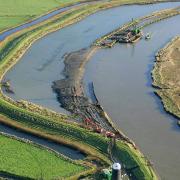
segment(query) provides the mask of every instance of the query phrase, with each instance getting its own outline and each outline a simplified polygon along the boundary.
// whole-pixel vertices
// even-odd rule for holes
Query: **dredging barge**
[[[101,42],[101,46],[107,47],[111,48],[114,44],[119,43],[132,43],[136,42],[141,39],[143,34],[140,28],[136,28],[136,27],[132,29],[128,29],[124,31],[113,34],[114,35],[105,40]]]
[[[142,36],[142,30],[141,32],[140,28],[134,28],[132,29],[128,29],[123,32],[117,33],[113,35],[113,36],[108,39],[113,40],[117,41],[115,42],[124,43],[132,43],[138,41]]]

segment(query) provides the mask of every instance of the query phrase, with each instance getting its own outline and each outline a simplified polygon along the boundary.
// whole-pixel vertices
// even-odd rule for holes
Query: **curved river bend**
[[[102,49],[97,52],[88,63],[85,77],[86,83],[94,81],[95,91],[97,96],[101,104],[119,128],[138,145],[143,152],[152,160],[162,179],[169,180],[178,180],[180,177],[180,159],[179,155],[180,149],[180,129],[176,124],[176,120],[165,112],[159,98],[154,93],[155,89],[151,86],[152,82],[151,77],[151,71],[153,67],[155,58],[154,57],[156,52],[161,48],[176,35],[180,33],[180,23],[176,23],[180,20],[180,16],[177,16],[150,26],[144,29],[144,33],[153,32],[152,39],[148,41],[142,40],[135,44],[128,45],[120,44],[111,49]]]
[[[154,56],[157,49],[161,47],[173,36],[178,33],[179,26],[177,23],[179,17],[174,17],[169,20],[150,26],[146,31],[153,31],[153,38],[149,41],[141,41],[134,45],[116,45],[113,49],[105,50],[101,50],[97,52],[87,66],[87,71],[85,79],[88,81],[94,81],[97,95],[100,101],[117,125],[131,138],[137,143],[146,155],[154,162],[160,176],[166,179],[172,179],[176,180],[180,175],[178,168],[179,162],[178,153],[180,148],[179,137],[179,133],[176,126],[170,127],[170,121],[171,117],[158,108],[160,107],[158,98],[154,97],[150,79],[150,70],[152,69]],[[88,46],[97,38],[109,32],[134,18],[145,15],[158,10],[179,5],[179,1],[178,3],[166,3],[150,5],[136,5],[119,7],[99,12],[90,16],[78,23],[51,34],[37,41],[26,53],[14,68],[13,68],[6,74],[5,79],[9,79],[15,92],[11,97],[15,99],[24,99],[47,107],[60,112],[66,112],[59,105],[56,99],[56,95],[52,91],[51,86],[53,81],[64,77],[60,73],[64,69],[63,60],[63,55],[68,52],[75,51]],[[165,36],[161,33],[165,31]],[[170,27],[174,24],[174,28]]]
[[[71,9],[78,6],[83,5],[95,3],[95,2],[91,1],[93,2],[86,2],[76,3],[65,7],[59,8],[58,9],[41,16],[31,21],[18,26],[2,32],[1,34],[0,32],[0,41],[4,40],[6,38],[12,34],[16,32],[32,26],[38,24],[51,18],[61,13]]]

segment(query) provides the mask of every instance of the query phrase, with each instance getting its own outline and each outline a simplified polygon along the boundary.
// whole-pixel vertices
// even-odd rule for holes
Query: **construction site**
[[[150,34],[145,35],[145,37],[143,34],[142,29],[147,26],[151,24],[155,23],[162,20],[176,15],[179,14],[179,9],[180,7],[178,7],[173,9],[169,9],[159,12],[154,12],[153,14],[137,19],[132,18],[132,20],[131,21],[120,28],[115,30],[99,39],[94,42],[94,45],[97,46],[104,48],[109,48],[113,47],[116,43],[134,43],[141,39],[143,37],[143,35],[146,40],[151,38]]]
[[[114,34],[106,40],[104,40],[101,44],[101,46],[110,47],[112,47],[114,44],[119,43],[132,43],[136,42],[140,39],[141,39],[143,35],[141,29],[136,27],[132,28],[134,29],[128,29],[124,31],[120,32]]]

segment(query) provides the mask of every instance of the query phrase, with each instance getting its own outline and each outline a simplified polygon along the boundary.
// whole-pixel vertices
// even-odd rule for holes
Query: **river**
[[[153,34],[151,40],[140,40],[138,43],[129,45],[125,44],[117,44],[113,49],[100,50],[94,55],[87,65],[85,78],[87,83],[93,81],[94,83],[96,94],[101,104],[119,128],[138,145],[145,155],[152,160],[162,179],[170,180],[178,180],[180,176],[179,166],[180,162],[179,154],[180,146],[180,130],[176,123],[176,120],[165,112],[159,98],[154,93],[155,89],[151,86],[152,82],[151,77],[151,71],[153,67],[155,58],[154,57],[155,53],[167,43],[171,38],[180,33],[180,24],[176,22],[180,19],[179,15],[177,16],[150,26],[144,29],[144,33],[150,32]]]
[[[9,95],[15,100],[19,99],[23,99],[52,109],[58,112],[67,113],[63,108],[60,108],[59,104],[56,99],[56,96],[51,87],[53,81],[54,81],[64,77],[61,73],[64,67],[63,60],[63,55],[69,52],[78,50],[82,48],[87,47],[96,39],[120,26],[128,21],[131,21],[131,17],[139,17],[160,9],[171,7],[173,7],[180,3],[160,3],[162,4],[146,5],[140,5],[123,6],[99,12],[88,17],[78,23],[48,35],[41,39],[35,42],[32,47],[28,50],[18,63],[6,74],[5,79],[10,81],[14,91],[15,91],[15,95]],[[141,11],[138,9],[141,8]]]
[[[154,55],[158,48],[160,48],[173,36],[178,33],[179,26],[177,22],[179,17],[175,17],[151,26],[144,30],[153,32],[153,38],[149,41],[141,41],[134,45],[118,45],[111,49],[105,50],[101,50],[96,53],[88,64],[85,79],[88,81],[94,81],[95,85],[95,90],[102,105],[120,129],[129,136],[154,163],[156,168],[162,179],[172,179],[176,180],[180,175],[178,168],[180,163],[180,158],[177,158],[180,147],[179,138],[179,131],[174,122],[172,117],[165,113],[159,100],[153,93],[154,89],[151,86],[150,72],[153,65]],[[11,97],[15,99],[24,99],[47,107],[59,112],[68,113],[60,108],[55,95],[51,89],[52,81],[63,78],[62,71],[64,67],[63,62],[63,55],[68,52],[75,51],[88,46],[97,38],[109,32],[134,18],[165,8],[172,7],[180,5],[180,3],[161,3],[163,4],[145,5],[135,5],[119,7],[99,12],[88,17],[78,23],[48,35],[34,43],[14,68],[13,68],[6,74],[5,79],[9,79],[15,92]]]

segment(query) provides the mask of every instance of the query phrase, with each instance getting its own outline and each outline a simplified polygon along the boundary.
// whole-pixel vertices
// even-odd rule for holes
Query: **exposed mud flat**
[[[116,128],[114,126],[111,120],[103,109],[103,107],[99,104],[98,100],[95,95],[93,83],[90,86],[90,90],[94,97],[95,98],[90,99],[87,97],[84,91],[83,81],[83,77],[86,63],[90,58],[93,53],[97,50],[97,47],[91,47],[88,49],[82,49],[78,51],[73,52],[69,54],[65,55],[65,59],[64,61],[65,67],[63,73],[65,78],[60,80],[54,81],[52,86],[53,90],[57,93],[58,99],[62,107],[69,111],[74,115],[76,120],[87,125],[87,121],[85,121],[90,119],[89,125],[85,128],[91,128],[97,132],[106,134],[108,132],[113,133],[109,135],[116,135],[116,138],[119,138],[128,142],[135,146],[133,142],[129,139],[121,132]]]
[[[52,87],[56,92],[58,96],[58,99],[61,103],[62,107],[69,111],[77,117],[75,118],[81,122],[86,119],[89,118],[95,121],[96,123],[103,124],[103,128],[113,131],[113,127],[112,129],[106,122],[101,115],[102,113],[102,109],[98,103],[99,102],[94,102],[94,103],[85,95],[83,85],[83,76],[85,68],[84,68],[88,60],[93,53],[98,48],[91,48],[87,49],[84,49],[65,55],[65,59],[64,61],[65,67],[63,73],[65,77],[64,79],[59,80],[55,81]]]
[[[92,49],[84,49],[65,55],[65,60],[64,62],[65,66],[63,72],[65,78],[60,80],[55,81],[52,87],[56,91],[58,95],[58,99],[61,103],[63,108],[64,108],[71,112],[84,118],[89,116],[90,115],[80,113],[79,111],[80,109],[84,110],[83,109],[91,104],[89,100],[85,96],[83,88],[82,77],[84,73],[84,67],[88,59],[88,56],[90,56]]]
[[[166,110],[174,115],[179,118],[180,118],[180,35],[172,40],[162,49],[156,54],[156,65],[155,63],[154,69],[152,73],[154,82],[152,83],[155,87],[159,88],[156,92],[162,99],[162,101]]]

